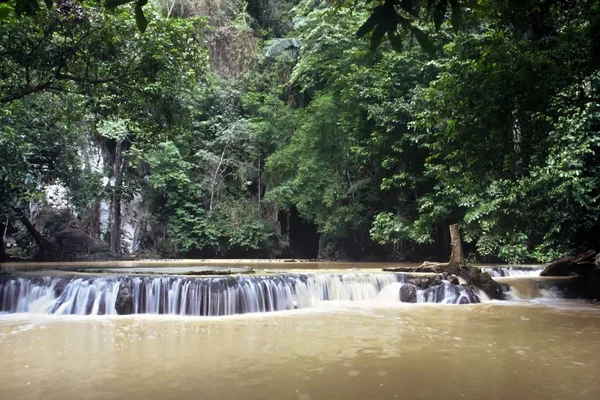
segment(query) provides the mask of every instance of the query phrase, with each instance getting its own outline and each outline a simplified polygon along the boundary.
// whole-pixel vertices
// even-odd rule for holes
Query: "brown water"
[[[146,316],[124,317],[90,317],[26,315],[0,315],[0,399],[348,399],[559,399],[600,400],[600,308],[582,303],[556,302],[552,305],[487,303],[467,306],[429,305],[402,305],[382,307],[336,302],[320,309],[218,318],[198,318]]]

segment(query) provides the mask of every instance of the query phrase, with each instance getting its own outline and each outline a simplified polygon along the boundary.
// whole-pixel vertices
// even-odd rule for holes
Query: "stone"
[[[425,289],[432,286],[437,286],[442,284],[442,276],[440,275],[421,276],[415,275],[411,275],[404,277],[404,282],[411,284],[421,289]]]
[[[596,262],[598,258],[595,250],[590,250],[586,252],[573,257],[562,257],[548,264],[540,274],[540,276],[564,276],[585,275],[593,273],[596,268]]]
[[[119,315],[128,315],[133,313],[133,299],[132,295],[131,290],[126,284],[120,287],[115,303],[115,309]]]
[[[405,283],[403,283],[400,288],[399,292],[400,300],[401,302],[410,303],[416,303],[417,301],[417,289],[414,285]]]
[[[484,292],[490,299],[504,300],[504,293],[499,283],[492,279],[492,277],[487,273],[483,273],[479,268],[473,267],[461,267],[452,272],[455,274],[463,278],[467,284],[476,288]]]
[[[442,278],[445,280],[446,280],[455,285],[459,285],[460,283],[459,279],[454,275],[451,274],[447,272],[443,272],[442,274]]]

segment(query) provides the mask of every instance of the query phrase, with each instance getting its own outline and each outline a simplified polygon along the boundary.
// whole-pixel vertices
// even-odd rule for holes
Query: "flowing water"
[[[446,281],[429,289],[420,289],[405,282],[405,275],[389,273],[338,272],[334,273],[269,275],[263,276],[239,276],[196,278],[169,276],[160,277],[152,276],[141,277],[117,276],[88,277],[75,275],[8,277],[0,278],[0,312],[16,313],[31,312],[51,314],[76,314],[85,315],[124,314],[116,306],[120,296],[128,298],[127,314],[167,314],[205,316],[217,316],[298,309],[313,307],[324,301],[346,300],[351,301],[386,300],[396,302],[400,300],[400,290],[404,284],[409,286],[408,290],[414,290],[413,302],[458,303],[476,303],[481,300],[469,287],[452,285]]]
[[[0,399],[395,399],[521,399],[600,400],[600,307],[580,301],[559,299],[549,279],[527,276],[500,277],[496,279],[510,285],[510,302],[489,301],[473,304],[401,303],[397,293],[404,284],[400,275],[377,272],[349,271],[218,278],[80,276],[70,275],[4,277],[4,294],[9,283],[20,279],[18,309],[0,315]],[[253,313],[224,316],[181,316],[181,301],[168,301],[186,284],[200,288],[216,281],[219,303],[236,304],[255,295],[285,311],[271,312],[258,308]],[[127,285],[146,314],[134,315],[104,315],[115,305],[108,295],[121,285]],[[418,301],[444,301],[457,294],[444,289],[443,297],[422,291]],[[309,299],[311,304],[299,305],[301,299]],[[225,297],[232,289],[238,297]],[[136,290],[134,281],[144,285]],[[220,313],[228,308],[217,307]]]

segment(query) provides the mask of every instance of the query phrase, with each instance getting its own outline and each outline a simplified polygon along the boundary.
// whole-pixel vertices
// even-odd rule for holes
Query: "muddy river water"
[[[600,400],[600,306],[529,293],[524,299],[514,296],[512,301],[484,301],[478,304],[405,304],[383,297],[322,301],[303,309],[224,316],[136,315],[60,315],[32,312],[0,313],[0,399],[374,399],[557,399]]]

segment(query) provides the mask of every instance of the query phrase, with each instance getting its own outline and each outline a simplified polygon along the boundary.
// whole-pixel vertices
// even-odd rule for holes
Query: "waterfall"
[[[490,274],[491,277],[506,277],[529,276],[539,276],[543,268],[541,267],[514,266],[513,266],[509,267],[482,267],[480,271]]]
[[[204,316],[213,316],[289,310],[313,307],[324,301],[374,301],[382,299],[381,294],[385,287],[388,294],[384,299],[409,302],[466,303],[480,302],[478,298],[470,288],[445,281],[441,284],[423,289],[406,282],[406,276],[402,274],[349,272],[338,273],[292,274],[257,276],[195,277],[159,276],[116,276],[91,277],[71,276],[49,277],[1,277],[0,282],[0,312],[15,313],[32,312],[54,314],[102,315],[107,314],[162,314]],[[408,290],[412,294],[408,297],[401,295]]]

